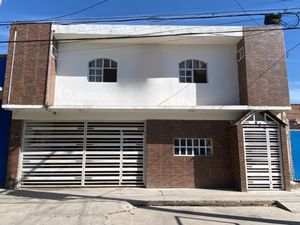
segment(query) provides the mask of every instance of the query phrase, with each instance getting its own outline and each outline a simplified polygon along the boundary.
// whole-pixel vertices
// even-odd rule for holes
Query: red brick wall
[[[9,88],[11,73],[13,47],[14,43],[9,44],[7,63],[6,70],[4,92],[4,96],[3,98],[4,104],[39,105],[44,105],[45,101],[47,77],[48,71],[49,41],[37,41],[33,42],[16,42],[14,60],[12,82],[10,102],[8,102]],[[17,41],[31,40],[49,40],[51,33],[51,24],[23,24],[11,25],[9,41],[14,41],[14,31],[17,31]]]
[[[163,120],[147,120],[146,127],[146,166],[146,187],[156,188],[161,187],[178,187],[225,188],[230,188],[234,187],[234,180],[232,162],[230,147],[230,125],[228,121],[185,121]],[[173,147],[173,138],[213,138],[213,156],[207,157],[174,156]]]
[[[287,75],[285,56],[284,40],[283,31],[279,29],[277,30],[267,31],[264,29],[275,29],[271,27],[244,27],[244,37],[242,41],[237,44],[238,48],[244,45],[245,53],[245,59],[240,61],[238,64],[240,92],[240,103],[248,105],[286,106],[290,106],[289,97]]]
[[[7,173],[7,179],[9,180],[12,175],[16,177],[20,174],[18,174],[19,164],[19,158],[21,150],[22,130],[23,125],[23,121],[19,120],[12,120],[11,127],[10,135],[9,150],[8,154]],[[7,185],[9,185],[9,181],[8,180]]]

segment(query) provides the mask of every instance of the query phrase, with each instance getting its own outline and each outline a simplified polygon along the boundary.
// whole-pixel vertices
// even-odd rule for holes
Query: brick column
[[[8,159],[7,166],[7,181],[6,186],[11,188],[12,184],[12,177],[16,178],[15,186],[19,186],[20,176],[20,159],[21,145],[22,135],[23,121],[19,120],[13,120],[11,124],[10,138],[9,145]]]
[[[281,126],[279,132],[280,132],[281,146],[282,162],[283,182],[285,189],[285,190],[290,191],[291,189],[291,182],[290,184],[291,179],[291,175],[290,170],[291,172],[290,165],[290,157],[287,143],[286,128],[283,126]]]
[[[231,127],[231,152],[232,156],[233,168],[234,173],[233,174],[235,182],[235,185],[239,190],[244,192],[247,191],[246,178],[245,158],[244,149],[243,133],[243,129],[241,124],[234,125],[236,126]]]

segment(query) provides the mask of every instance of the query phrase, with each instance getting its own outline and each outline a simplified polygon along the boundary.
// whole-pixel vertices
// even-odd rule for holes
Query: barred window
[[[211,156],[213,152],[212,142],[212,138],[175,138],[174,141],[174,155],[177,156]]]
[[[179,63],[179,81],[182,83],[208,83],[207,74],[207,65],[206,63],[199,60],[191,59],[187,60],[186,60]]]
[[[96,59],[89,62],[89,70],[88,81],[91,82],[117,82],[117,62],[113,60],[109,59],[102,58],[100,59]]]

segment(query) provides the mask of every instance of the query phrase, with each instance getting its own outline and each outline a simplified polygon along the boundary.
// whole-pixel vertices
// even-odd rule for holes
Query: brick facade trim
[[[3,99],[3,104],[28,105],[44,105],[45,103],[48,68],[50,41],[44,41],[50,39],[51,31],[51,23],[40,23],[38,24],[12,24],[10,30],[9,38],[10,42],[8,50],[7,61]],[[14,45],[13,41],[15,36],[15,30],[16,32],[16,41],[20,41],[15,43],[15,50],[13,66],[11,88],[10,87],[10,83],[12,66],[12,62]],[[28,42],[21,42],[25,40],[40,40],[42,41]],[[10,102],[8,98],[10,91]]]
[[[270,27],[244,27],[244,35],[242,40],[237,45],[237,49],[244,47],[245,57],[238,64],[239,81],[240,101],[240,105],[263,106],[290,106],[288,87],[287,74],[285,56],[284,37],[283,32],[280,28],[279,29],[264,31]]]

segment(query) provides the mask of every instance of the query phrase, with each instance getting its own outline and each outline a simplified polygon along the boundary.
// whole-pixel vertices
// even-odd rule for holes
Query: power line
[[[272,11],[276,11],[276,13],[287,14],[299,14],[299,11],[290,11],[293,10],[299,10],[300,8],[291,8],[289,12],[285,9],[261,10],[252,10],[245,13],[245,11],[223,12],[218,12],[198,14],[191,15],[185,16],[177,16],[179,15],[165,17],[155,16],[130,17],[122,17],[100,18],[91,18],[69,19],[64,19],[72,21],[64,24],[92,23],[98,23],[102,22],[111,23],[134,22],[141,21],[156,22],[160,21],[183,20],[209,19],[224,18],[251,16],[264,16]],[[53,20],[30,20],[26,21],[4,21],[0,22],[0,26],[5,26],[10,25],[10,23],[14,22],[22,24],[22,23],[53,22]],[[60,20],[63,21],[65,20]]]
[[[247,85],[248,87],[255,83],[257,80],[265,74],[271,69],[279,63],[282,59],[286,57],[287,58],[289,57],[289,53],[290,53],[294,50],[300,46],[300,42],[298,42],[286,51],[285,54],[284,54],[280,57],[270,66],[257,77],[257,78]],[[255,91],[255,88],[254,89]]]
[[[248,16],[255,24],[259,25],[259,23],[250,16],[249,16],[245,10],[239,2],[238,0],[235,0],[236,3],[243,12],[247,15],[248,15]]]
[[[103,0],[101,1],[96,3],[80,10],[75,11],[70,13],[59,16],[43,19],[37,20],[35,21],[52,21],[58,19],[59,19],[73,15],[83,12],[95,7],[100,5],[103,4],[109,0]]]
[[[214,34],[218,35],[219,34],[238,33],[242,32],[246,33],[247,32],[260,31],[264,32],[280,30],[293,30],[300,29],[300,25],[296,27],[292,27],[280,28],[279,27],[264,29],[265,30],[257,29],[248,29],[243,31],[239,29],[237,30],[218,31],[204,32],[190,32],[170,34],[153,35],[149,34],[135,35],[120,36],[106,37],[81,38],[69,38],[55,39],[57,41],[61,42],[70,41],[83,41],[104,40],[109,40],[130,39],[135,39],[150,38],[171,37],[182,36],[203,35],[210,34]],[[54,39],[43,39],[41,40],[37,39],[34,39],[30,40],[18,40],[14,41],[10,40],[6,41],[0,41],[0,44],[9,43],[14,43],[14,42],[18,43],[39,42],[46,42],[53,41]]]

